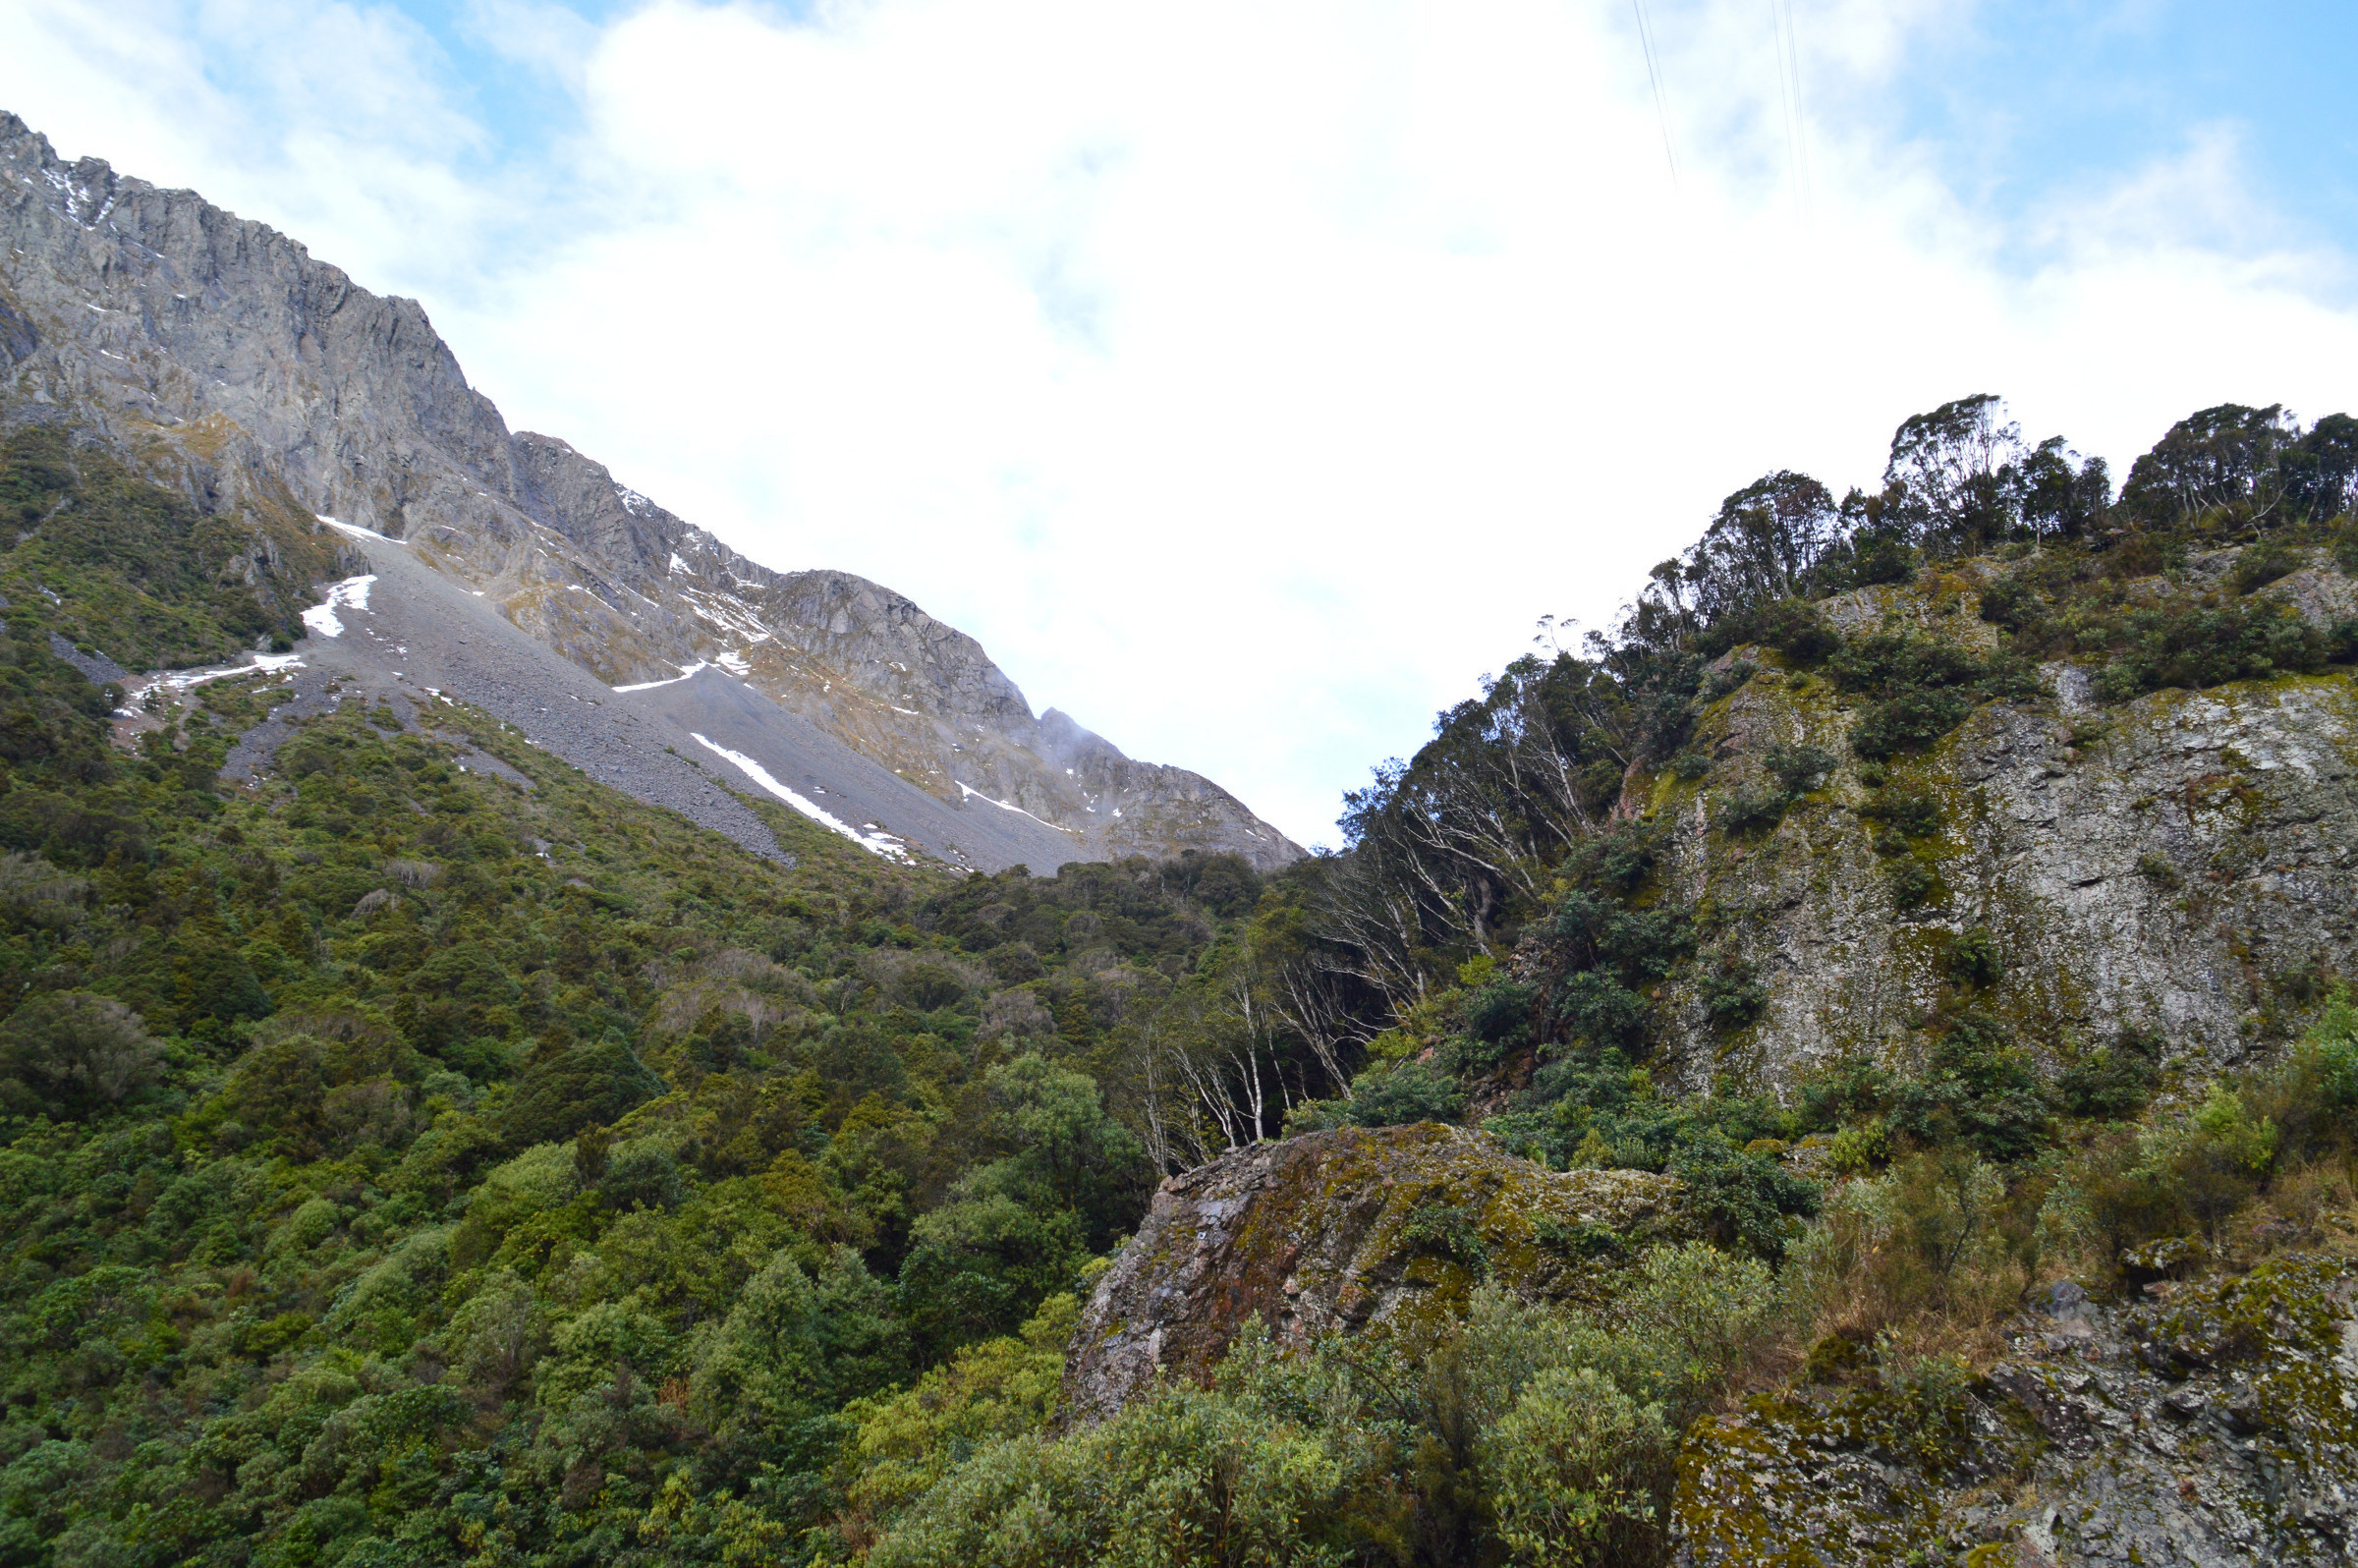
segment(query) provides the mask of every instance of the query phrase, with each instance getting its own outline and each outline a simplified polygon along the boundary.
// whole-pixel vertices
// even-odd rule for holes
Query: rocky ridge
[[[386,535],[491,600],[513,624],[610,687],[643,686],[711,668],[724,671],[955,811],[1022,812],[1055,829],[1076,859],[1231,851],[1266,870],[1301,851],[1216,785],[1185,770],[1136,761],[1052,710],[1039,717],[977,643],[891,590],[841,572],[772,572],[627,487],[561,440],[509,430],[496,408],[474,389],[416,301],[377,297],[276,231],[85,158],[70,165],[18,118],[0,117],[0,374],[8,378],[0,420],[69,421],[148,476],[213,511],[281,501]]]
[[[1661,985],[1652,1074],[1694,1095],[1791,1093],[1821,1065],[1867,1056],[1899,1073],[1920,1071],[1945,1015],[1981,1010],[2050,1076],[2132,1029],[2165,1043],[2164,1095],[2182,1102],[2235,1065],[2268,1063],[2310,1022],[2333,979],[2358,969],[2358,690],[2346,673],[2285,674],[2098,701],[2094,667],[2056,660],[1922,751],[1870,763],[1850,744],[1866,705],[1833,687],[1831,670],[1746,645],[1718,658],[1692,746],[1702,764],[1633,776],[1620,810],[1655,826],[1652,899],[1693,911],[1733,971],[1758,981],[1759,1010],[1738,1029],[1714,1024],[1702,978],[1683,971]],[[2157,1563],[2351,1562],[2358,1532],[2358,1278],[2346,1255],[2289,1254],[2200,1279],[2182,1278],[2200,1245],[2181,1238],[2034,1293],[1994,1361],[1945,1363],[1955,1384],[1918,1388],[1867,1347],[1770,1373],[1779,1386],[1699,1419],[1679,1440],[1668,1544],[1684,1568]],[[1643,1243],[1604,1243],[1605,1234],[1673,1235],[1678,1184],[1635,1171],[1530,1172],[1469,1131],[1431,1127],[1316,1135],[1237,1152],[1165,1183],[1147,1221],[1097,1287],[1068,1360],[1067,1410],[1098,1420],[1163,1374],[1202,1376],[1251,1317],[1296,1347],[1328,1330],[1430,1335],[1461,1315],[1477,1258],[1510,1288],[1546,1295],[1603,1294]],[[2013,563],[1988,557],[1817,605],[1848,637],[1903,633],[1990,657],[2000,647],[1982,595]],[[2358,609],[2358,584],[2312,548],[2297,569],[2250,592],[2336,635]],[[2225,548],[2118,588],[2129,605],[2226,604],[2240,550]],[[1563,1181],[1634,1177],[1660,1217],[1646,1223],[1584,1206],[1544,1244],[1516,1211],[1546,1212]],[[1842,1180],[1821,1135],[1754,1148],[1816,1180]],[[1806,791],[1777,793],[1768,763],[1776,749],[1825,755]],[[1476,1116],[1531,1080],[1528,1054],[1475,1087]],[[1516,978],[1544,984],[1544,932],[1516,955]],[[1731,829],[1744,800],[1780,800],[1767,825]]]

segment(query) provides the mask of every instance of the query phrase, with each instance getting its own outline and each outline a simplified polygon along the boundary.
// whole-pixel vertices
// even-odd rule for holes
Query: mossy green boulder
[[[1644,1246],[1693,1235],[1679,1180],[1634,1169],[1551,1171],[1462,1128],[1421,1123],[1380,1129],[1343,1129],[1250,1147],[1164,1181],[1144,1223],[1097,1286],[1076,1334],[1065,1376],[1063,1409],[1084,1422],[1109,1416],[1161,1375],[1203,1378],[1224,1355],[1248,1321],[1261,1318],[1280,1345],[1300,1348],[1330,1332],[1380,1332],[1411,1352],[1439,1338],[1464,1316],[1474,1285],[1488,1277],[1544,1298],[1589,1302],[1608,1295],[1611,1280]]]

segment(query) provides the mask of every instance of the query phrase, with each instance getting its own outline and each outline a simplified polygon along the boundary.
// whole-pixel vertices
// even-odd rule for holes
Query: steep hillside
[[[1163,1045],[1154,1122],[1200,1129],[1210,1162],[1166,1178],[1141,1230],[1097,1284],[1064,1363],[1064,1427],[1039,1422],[899,1494],[871,1562],[1115,1560],[1178,1539],[1185,1561],[1737,1565],[2337,1562],[2346,1559],[2358,1387],[2358,1007],[2350,865],[2358,850],[2358,421],[2222,405],[2181,420],[2114,490],[2103,466],[2021,441],[1993,398],[1969,398],[1903,423],[1880,493],[1843,497],[1786,471],[1732,495],[1694,549],[1660,567],[1612,634],[1515,663],[1349,802],[1350,851],[1283,878],[1255,924],[1261,987],[1233,1001],[1229,1036]],[[1262,1085],[1328,1085],[1285,1107],[1282,1141],[1257,1142]],[[1629,1212],[1576,1206],[1584,1190],[1645,1195]]]
[[[1117,1077],[1126,1042],[1193,977],[1218,973],[1261,885],[1238,857],[1073,865],[1058,878],[972,875],[871,853],[797,811],[675,761],[682,811],[655,808],[585,774],[482,708],[339,661],[340,648],[406,628],[343,594],[296,650],[231,666],[204,662],[302,627],[284,589],[337,544],[299,512],[211,516],[37,427],[0,446],[0,1560],[24,1564],[772,1560],[846,1505],[836,1463],[868,1401],[1029,1320],[1070,1324],[1073,1284],[1140,1211],[1152,1177]],[[94,638],[180,674],[140,696],[84,651]],[[506,624],[485,610],[465,647]]]
[[[1068,858],[1236,852],[1268,870],[1301,852],[1215,785],[1184,770],[1138,762],[1052,711],[1040,718],[976,643],[886,588],[836,572],[778,573],[748,560],[627,487],[558,439],[509,432],[496,408],[475,391],[415,302],[375,297],[285,237],[181,193],[121,177],[95,158],[65,165],[21,120],[0,118],[0,422],[64,422],[208,513],[278,500],[393,538],[489,601],[544,645],[613,688],[668,680],[706,666],[724,671],[955,812],[1024,812],[1055,829]]]

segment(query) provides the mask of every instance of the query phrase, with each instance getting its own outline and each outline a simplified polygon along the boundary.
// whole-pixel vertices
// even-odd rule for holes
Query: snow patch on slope
[[[649,690],[685,681],[709,665],[700,659],[682,668],[682,674],[676,677],[652,682],[625,685],[612,688],[616,693],[629,693]]]
[[[323,603],[303,610],[301,618],[310,632],[331,639],[342,635],[345,626],[336,612],[338,608],[366,612],[370,587],[377,580],[372,573],[348,579],[331,586]]]
[[[1077,833],[1077,829],[1069,828],[1042,819],[1023,809],[987,796],[961,781],[955,781],[962,792],[962,799],[980,799],[1002,810],[1021,814],[1060,832]]]
[[[156,672],[144,678],[143,684],[125,683],[126,697],[125,705],[115,711],[121,716],[134,716],[140,711],[142,700],[151,694],[168,693],[176,697],[196,686],[223,679],[238,679],[308,667],[300,654],[256,654],[238,664],[198,669]]]
[[[867,850],[881,857],[906,863],[913,860],[904,842],[870,823],[863,830],[850,825],[774,778],[759,762],[750,756],[718,745],[702,734],[691,731],[692,738],[737,767],[766,791],[805,815],[841,834]]]
[[[351,524],[323,515],[315,515],[318,521],[346,534],[395,544],[406,544],[405,540],[397,539],[361,526]]]

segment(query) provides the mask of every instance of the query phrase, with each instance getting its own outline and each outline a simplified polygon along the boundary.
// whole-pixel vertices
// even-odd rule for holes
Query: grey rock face
[[[994,870],[1016,864],[1059,864],[1072,857],[1061,833],[1028,819],[955,812],[742,685],[709,671],[647,691],[616,693],[545,647],[404,544],[369,541],[362,566],[373,579],[364,602],[339,607],[340,634],[311,636],[297,646],[302,668],[289,668],[285,705],[243,741],[223,774],[234,782],[267,765],[291,719],[312,716],[334,701],[321,694],[331,680],[365,707],[384,697],[434,720],[447,695],[456,694],[604,784],[679,812],[765,858],[792,860],[747,801],[803,811],[779,800],[773,785],[793,792],[888,858],[923,854],[956,867]]]
[[[12,368],[30,356],[38,344],[38,335],[28,320],[4,301],[0,301],[0,369]]]
[[[2297,1010],[2282,999],[2317,973],[2347,973],[2358,957],[2358,696],[2345,676],[2282,677],[2097,706],[2089,671],[2060,663],[2045,670],[2049,700],[1986,706],[1924,756],[1895,760],[1889,788],[1936,802],[1938,830],[1896,853],[1879,853],[1873,805],[1847,742],[1854,716],[1818,678],[1764,673],[1712,708],[1696,743],[1722,757],[1702,781],[1660,780],[1643,803],[1666,828],[1664,870],[1675,895],[1729,915],[1724,943],[1756,972],[1769,998],[1760,1022],[1732,1036],[1714,1032],[1700,996],[1671,989],[1674,1070],[1691,1089],[1727,1074],[1748,1087],[1783,1088],[1829,1059],[1863,1052],[1905,1061],[1922,1046],[1921,1027],[1952,981],[1943,958],[1953,936],[1987,931],[2003,973],[1970,999],[2050,1059],[2110,1040],[2123,1026],[2158,1029],[2207,1072],[2278,1036]],[[1760,757],[1773,745],[1818,745],[1842,762],[1764,839],[1734,841],[1712,825],[1729,795],[1763,784]],[[1970,611],[1936,613],[1917,594],[1885,588],[1836,601],[1855,621],[1904,624],[1980,646],[1993,635]],[[2346,577],[2301,572],[2286,598],[2330,612],[2352,588]],[[1920,905],[1901,899],[1894,873],[1913,864],[1935,877]]]
[[[2241,1277],[2158,1289],[2162,1299],[2121,1306],[2097,1306],[2074,1288],[2014,1322],[2008,1358],[1964,1396],[1959,1431],[1931,1447],[1880,1391],[1818,1388],[1753,1402],[1740,1413],[1699,1421],[1683,1443],[1672,1523],[1679,1568],[1808,1568],[1927,1562],[2187,1565],[2191,1568],[2347,1563],[2358,1516],[2358,1286],[2343,1260],[2289,1258]]]
[[[1052,828],[1064,859],[1230,850],[1268,869],[1302,853],[1219,788],[1184,770],[1135,762],[1096,738],[1079,762],[976,642],[880,586],[836,572],[778,573],[746,559],[636,492],[559,439],[509,431],[496,408],[473,389],[417,302],[376,296],[276,231],[85,159],[69,166],[19,119],[0,112],[0,421],[58,420],[90,431],[142,472],[217,511],[284,485],[309,510],[410,542],[421,558],[489,596],[513,623],[610,686],[638,685],[715,665],[961,813],[1022,812]]]

